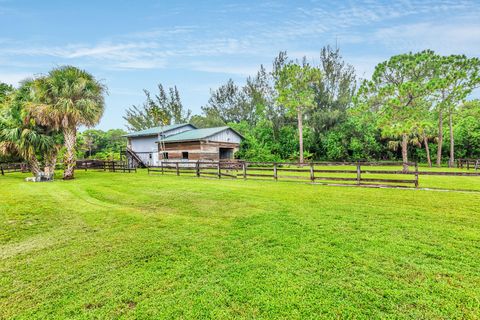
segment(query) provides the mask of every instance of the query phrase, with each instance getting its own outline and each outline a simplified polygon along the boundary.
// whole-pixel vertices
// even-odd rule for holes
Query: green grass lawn
[[[280,318],[288,319],[349,318],[367,319],[378,318],[479,319],[480,313],[480,193],[338,187],[285,182],[202,179],[187,177],[148,175],[145,170],[132,174],[78,171],[76,180],[47,183],[25,183],[22,174],[0,175],[0,318],[48,319],[59,318]],[[431,184],[458,185],[460,180],[441,180],[448,177],[421,176]],[[480,190],[480,178],[466,180],[475,189]]]

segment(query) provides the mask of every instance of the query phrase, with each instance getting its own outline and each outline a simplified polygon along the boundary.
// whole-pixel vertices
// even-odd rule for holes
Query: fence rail
[[[132,171],[137,172],[136,167],[130,168],[126,162],[122,161],[114,161],[92,160],[78,160],[76,163],[76,169],[84,169],[86,172],[88,169],[95,170],[100,170],[112,172],[121,172],[126,173],[126,172],[130,173]]]
[[[28,172],[28,165],[24,163],[0,163],[0,173],[1,175],[5,175],[6,173],[21,172]]]
[[[470,170],[470,168],[474,168],[474,170],[480,170],[480,159],[457,159],[457,168],[459,168],[463,169],[464,167],[465,166],[467,170]]]
[[[328,183],[329,181],[344,184],[366,185],[398,187],[408,185],[419,186],[419,176],[418,165],[415,163],[407,163],[416,169],[413,171],[406,171],[398,169],[392,170],[371,170],[367,167],[375,165],[388,166],[397,166],[401,167],[404,163],[377,163],[351,162],[347,163],[323,162],[310,163],[306,164],[292,163],[258,162],[174,162],[170,161],[168,162],[162,162],[160,166],[152,166],[148,168],[148,174],[165,174],[186,175],[200,177],[233,178],[272,180],[276,181],[281,180],[297,180],[314,183]],[[353,166],[355,169],[342,169],[338,168],[330,169],[321,169],[322,166],[336,167],[345,166]]]

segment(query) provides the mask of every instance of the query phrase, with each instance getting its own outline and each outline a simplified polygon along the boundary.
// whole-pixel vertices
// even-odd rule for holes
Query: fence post
[[[3,166],[0,166],[1,174],[3,177],[4,175],[4,171]]]
[[[356,167],[357,173],[357,185],[360,185],[361,181],[361,166],[359,162],[357,162],[357,169]]]
[[[247,164],[248,163],[244,162],[242,163],[243,177],[245,180],[247,177]]]
[[[176,162],[176,175],[179,176],[180,175],[179,168],[179,164],[180,163]]]
[[[313,184],[315,180],[314,171],[314,165],[311,161],[310,166],[310,179]]]
[[[470,170],[470,162],[467,158],[466,163],[467,161],[467,170]]]
[[[112,161],[112,168],[113,172],[117,172],[115,170],[115,161]]]
[[[278,163],[274,162],[274,169],[273,167],[274,173],[274,180],[276,181],[278,180],[277,169],[277,164]]]
[[[196,167],[196,176],[199,177],[200,177],[200,165],[199,160],[197,160]]]
[[[419,184],[419,180],[418,182],[419,179],[418,164],[419,163],[415,162],[415,188],[418,188]]]
[[[221,172],[220,161],[218,161],[217,168],[217,173],[219,180],[221,177]]]
[[[164,174],[163,161],[161,161],[161,170],[162,176]]]

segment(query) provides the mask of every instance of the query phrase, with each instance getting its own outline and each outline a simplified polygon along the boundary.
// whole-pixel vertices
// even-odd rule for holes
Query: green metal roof
[[[157,135],[161,132],[161,127],[159,126],[140,131],[129,133],[123,136],[128,137],[152,136]],[[196,127],[192,125],[187,123],[182,123],[184,124],[176,124],[163,126],[163,132],[166,132],[178,128],[189,125],[195,128]]]
[[[200,129],[196,129],[183,132],[167,137],[162,141],[166,143],[171,142],[190,141],[194,141],[203,140],[213,135],[228,129],[230,129],[236,133],[243,138],[239,133],[227,126],[222,127],[206,128]]]

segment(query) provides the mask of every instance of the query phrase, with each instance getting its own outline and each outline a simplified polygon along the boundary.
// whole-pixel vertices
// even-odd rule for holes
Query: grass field
[[[280,318],[296,319],[340,318],[479,319],[480,313],[480,192],[440,192],[436,191],[339,187],[283,182],[203,179],[160,175],[148,176],[144,170],[132,174],[78,171],[76,180],[47,183],[24,183],[22,174],[0,175],[0,318],[46,319],[59,318]],[[480,178],[419,177],[431,185],[462,186],[466,180],[473,190],[480,190]]]

